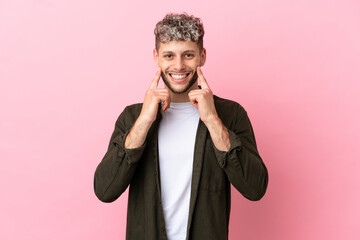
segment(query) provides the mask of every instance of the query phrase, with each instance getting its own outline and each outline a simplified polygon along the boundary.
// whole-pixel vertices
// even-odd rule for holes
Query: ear
[[[159,58],[156,48],[153,49],[153,54],[154,62],[155,66],[159,67]]]
[[[205,64],[206,60],[206,50],[204,47],[200,55],[200,59],[201,63],[200,61],[200,66],[203,66]]]

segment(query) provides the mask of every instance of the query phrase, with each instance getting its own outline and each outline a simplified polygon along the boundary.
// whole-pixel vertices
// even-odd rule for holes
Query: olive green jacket
[[[198,126],[195,145],[190,204],[187,231],[187,240],[228,240],[228,233],[231,192],[230,183],[245,197],[250,200],[260,200],[265,193],[268,181],[267,169],[258,153],[252,127],[245,110],[235,102],[214,96],[215,107],[220,118],[229,131],[231,146],[229,152],[223,152],[216,149],[204,123],[200,120]],[[94,180],[95,195],[103,202],[113,202],[129,187],[126,240],[154,240],[167,239],[161,199],[158,153],[158,129],[161,118],[160,111],[149,131],[145,143],[137,149],[124,149],[124,142],[128,133],[141,111],[142,104],[135,104],[125,108],[117,120],[107,152],[96,170]]]

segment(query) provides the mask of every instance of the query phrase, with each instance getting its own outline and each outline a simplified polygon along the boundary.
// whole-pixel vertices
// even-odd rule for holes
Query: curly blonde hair
[[[187,13],[179,14],[169,13],[160,21],[156,25],[154,30],[155,38],[155,46],[158,51],[159,47],[159,43],[166,43],[172,41],[192,41],[197,43],[201,52],[203,48],[203,44],[204,28],[201,19],[193,16],[193,15],[189,16]]]

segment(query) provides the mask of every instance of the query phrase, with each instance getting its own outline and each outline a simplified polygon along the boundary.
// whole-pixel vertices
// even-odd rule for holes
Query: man
[[[117,120],[107,152],[95,172],[94,186],[97,197],[104,202],[111,202],[117,199],[129,185],[128,210],[126,238],[131,240],[158,239],[183,240],[217,240],[228,239],[228,231],[230,208],[230,183],[244,196],[251,200],[259,200],[265,193],[268,181],[267,170],[258,153],[252,128],[246,112],[239,104],[214,96],[200,68],[206,62],[206,51],[203,47],[204,30],[200,19],[186,14],[168,14],[155,27],[156,45],[153,53],[155,63],[159,68],[146,93],[142,104],[136,104],[126,107]],[[165,88],[157,88],[161,76],[165,84]]]

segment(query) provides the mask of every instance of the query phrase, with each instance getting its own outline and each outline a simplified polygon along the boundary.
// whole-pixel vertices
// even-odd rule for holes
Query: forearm
[[[148,121],[144,120],[143,120],[140,115],[139,117],[134,124],[126,138],[124,146],[127,149],[132,149],[137,148],[143,145],[146,139],[147,134],[150,127],[152,123]]]
[[[228,129],[224,126],[221,120],[216,116],[212,120],[205,123],[209,131],[212,140],[214,145],[218,150],[227,152],[230,148],[230,141]]]
[[[135,172],[139,161],[141,160],[143,152],[146,146],[145,142],[139,148],[127,149],[125,147],[125,141],[130,131],[131,126],[135,123],[138,116],[139,106],[135,106],[131,108],[125,108],[119,117],[117,121],[106,153],[96,169],[94,179],[94,188],[96,196],[102,201],[107,202],[115,201],[125,190],[130,183]]]
[[[124,161],[125,154],[121,154],[115,147],[109,151],[107,153],[100,164],[98,166],[95,172],[94,181],[94,185],[95,193],[100,200],[104,202],[111,202],[117,199],[125,190],[129,184],[131,180],[135,168],[135,164],[128,164],[126,160]]]
[[[246,113],[241,108],[236,111],[227,111],[230,113],[222,118],[225,121],[232,117],[235,117],[233,121],[228,121],[226,126],[219,127],[218,124],[210,133],[211,126],[208,127],[213,143],[216,156],[220,166],[223,169],[232,185],[247,198],[251,200],[260,200],[265,193],[268,182],[268,174],[267,169],[258,152],[252,127]],[[225,136],[226,141],[216,141],[216,136],[221,136]],[[229,143],[230,147],[222,148],[218,143]],[[222,134],[211,134],[216,131],[224,133]]]
[[[233,186],[247,198],[250,200],[260,200],[265,193],[267,187],[268,181],[268,173],[266,167],[258,153],[250,150],[250,146],[246,146],[245,141],[242,145],[241,141],[239,145],[235,143],[231,147],[231,151],[223,153],[223,163],[222,167]],[[237,142],[238,140],[233,139],[232,142]],[[234,134],[232,138],[236,138]]]

